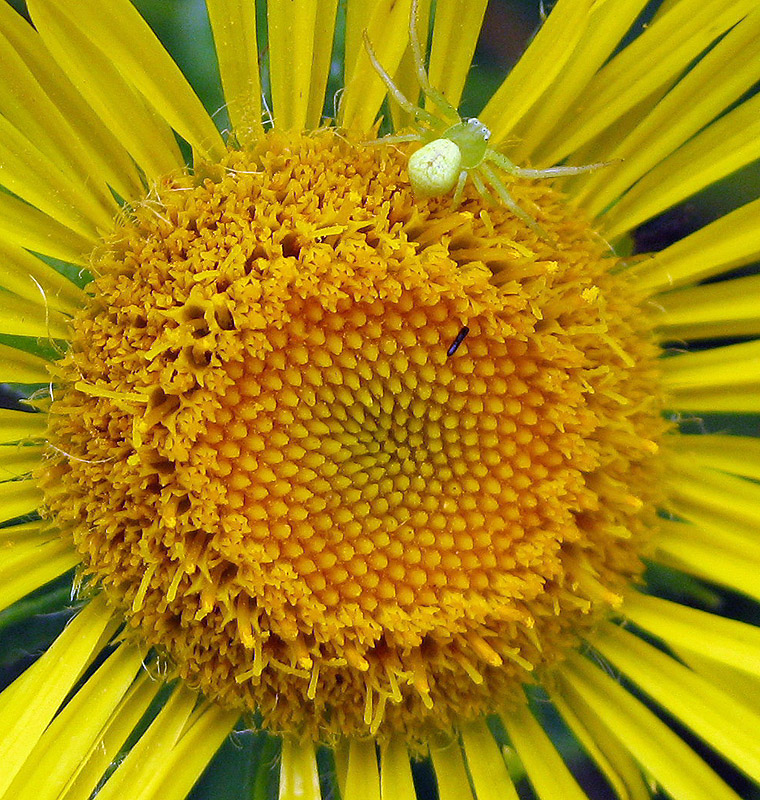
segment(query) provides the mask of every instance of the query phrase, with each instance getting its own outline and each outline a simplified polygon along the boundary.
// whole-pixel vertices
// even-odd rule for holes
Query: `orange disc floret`
[[[562,657],[638,575],[654,510],[653,454],[661,432],[654,348],[637,300],[610,268],[615,263],[605,246],[552,189],[534,182],[509,187],[554,240],[549,243],[502,207],[486,207],[474,192],[454,211],[445,199],[419,202],[409,193],[403,153],[326,131],[309,136],[268,135],[251,151],[231,151],[224,162],[162,183],[93,256],[92,302],[75,320],[71,350],[63,360],[49,435],[57,450],[42,474],[48,512],[72,535],[91,577],[124,612],[139,639],[165,652],[181,678],[224,705],[258,712],[269,729],[333,740],[336,736],[403,732],[411,740],[511,701],[524,683]]]

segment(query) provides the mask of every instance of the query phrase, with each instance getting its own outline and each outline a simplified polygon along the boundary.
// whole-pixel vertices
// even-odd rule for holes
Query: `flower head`
[[[516,792],[503,755],[514,752],[538,796],[584,797],[545,729],[538,699],[553,706],[619,797],[649,797],[645,774],[676,798],[736,795],[650,708],[658,705],[753,780],[760,782],[754,738],[760,638],[749,624],[660,597],[644,566],[660,564],[760,600],[754,568],[758,442],[750,436],[682,433],[679,415],[755,411],[755,275],[699,284],[757,258],[756,200],[653,255],[629,256],[633,228],[750,160],[755,97],[738,103],[760,74],[760,16],[750,3],[679,4],[661,10],[642,35],[615,52],[643,5],[561,0],[515,69],[473,123],[489,133],[490,163],[425,198],[410,179],[410,160],[423,140],[398,113],[390,136],[377,138],[377,118],[386,92],[416,74],[407,33],[417,3],[346,4],[343,90],[336,122],[322,119],[337,5],[317,7],[268,2],[270,102],[262,102],[254,5],[206,0],[232,129],[222,134],[130,0],[102,4],[28,0],[34,29],[3,4],[0,46],[10,66],[0,108],[3,145],[0,246],[8,264],[0,306],[8,379],[24,385],[29,410],[3,411],[2,555],[3,603],[19,620],[36,608],[22,600],[77,566],[77,614],[44,655],[0,695],[0,758],[11,765],[0,779],[0,797],[184,797],[235,724],[277,736],[279,796],[287,800],[340,790],[345,798],[415,798],[411,762],[432,763],[441,798]],[[432,19],[430,81],[457,105],[486,4],[451,1]],[[719,342],[674,356],[670,342]],[[554,165],[605,162],[588,174]],[[600,659],[630,680],[625,686],[609,676]]]

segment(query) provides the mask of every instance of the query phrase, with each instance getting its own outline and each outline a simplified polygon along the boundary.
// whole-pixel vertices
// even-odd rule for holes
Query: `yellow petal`
[[[644,119],[640,119],[633,131],[610,152],[602,154],[603,159],[619,159],[623,162],[610,171],[600,170],[580,176],[573,186],[573,198],[593,216],[599,214],[653,167],[709,123],[753,86],[757,79],[757,66],[760,55],[760,9],[731,29],[700,62],[690,70]]]
[[[563,160],[606,129],[612,126],[631,109],[672,85],[698,56],[713,42],[745,16],[754,6],[754,0],[740,0],[727,4],[721,0],[681,0],[668,13],[661,16],[628,46],[619,53],[591,80],[564,119],[564,124],[556,128],[551,144],[544,152],[544,159],[553,164]]]
[[[668,461],[670,468],[667,475],[667,479],[670,489],[668,502],[678,502],[679,514],[683,512],[687,504],[695,510],[700,509],[707,515],[712,514],[741,526],[760,526],[760,484],[697,465],[686,455],[670,455]],[[699,524],[701,520],[695,517],[694,521]]]
[[[313,746],[296,741],[289,737],[284,737],[282,744],[282,758],[280,770],[279,800],[320,800],[321,796],[316,760]]]
[[[760,382],[760,341],[751,341],[717,347],[700,352],[688,353],[664,359],[662,363],[663,377],[663,384],[680,409],[695,409],[692,395],[708,389],[716,389],[725,393],[728,402],[740,387],[757,387]]]
[[[0,7],[0,22],[3,32],[45,93],[64,116],[74,135],[98,166],[98,170],[123,198],[138,196],[142,189],[140,177],[132,161],[126,151],[109,132],[81,95],[76,90],[56,61],[47,50],[36,30],[5,2]]]
[[[273,112],[276,127],[284,129],[301,130],[305,128],[310,93],[309,84],[313,59],[314,32],[317,15],[317,3],[306,0],[269,0],[267,6]]]
[[[223,141],[213,122],[179,68],[134,6],[127,0],[110,0],[107,6],[97,0],[55,0],[55,8],[104,54],[130,84],[139,91],[158,114],[192,145],[195,151],[203,157],[212,159],[221,157],[225,150]],[[39,8],[43,0],[39,0],[35,5]]]
[[[418,800],[413,781],[408,750],[405,742],[401,736],[395,736],[385,743],[382,748],[381,761],[381,800]]]
[[[739,800],[738,796],[701,760],[691,747],[683,741],[660,719],[601,669],[577,654],[573,654],[559,671],[562,695],[574,696],[574,703],[583,703],[587,708],[587,713],[596,715],[625,745],[641,766],[673,797],[694,800]]]
[[[690,435],[680,434],[668,439],[668,448],[677,453],[682,454],[693,464],[726,472],[760,481],[760,438],[729,435],[707,434]]]
[[[681,508],[685,519],[694,518],[695,524],[663,521],[660,525],[653,558],[659,563],[731,589],[760,601],[760,588],[757,577],[760,567],[760,551],[755,540],[756,528],[742,530],[732,521],[717,515],[707,515],[705,511],[677,500],[672,507]]]
[[[319,127],[322,123],[324,109],[326,100],[331,99],[325,97],[332,59],[338,0],[319,0],[317,15],[318,22],[314,31],[313,61],[309,86],[309,100],[306,118],[306,129],[312,129]],[[334,109],[327,112],[329,116],[335,117],[336,113]]]
[[[760,276],[755,275],[721,282],[717,282],[660,294],[657,298],[657,306],[663,310],[656,317],[658,335],[665,340],[690,340],[707,338],[755,336],[760,334],[760,317],[757,312],[760,305]]]
[[[420,104],[420,81],[412,54],[412,46],[407,46],[396,71],[393,75],[393,81],[407,99],[416,105]],[[417,4],[417,35],[420,42],[420,46],[424,52],[427,46],[428,32],[430,28],[430,10],[431,0],[419,0]],[[393,122],[393,130],[397,131],[410,127],[413,123],[412,115],[406,112],[395,103],[391,101],[389,105]],[[429,98],[422,102],[423,106],[433,105]]]
[[[348,740],[342,738],[334,748],[335,769],[337,782],[341,797],[345,797],[349,758],[349,752],[350,746]]]
[[[32,302],[41,303],[57,310],[72,313],[83,306],[87,298],[83,291],[63,275],[50,266],[21,247],[0,240],[0,262],[3,266],[0,270],[0,285]]]
[[[142,665],[142,655],[137,648],[122,644],[75,694],[47,728],[5,794],[4,800],[56,800],[89,752],[100,740],[105,725],[128,691]]]
[[[751,411],[760,404],[760,341],[750,341],[677,356],[663,360],[663,384],[669,395],[669,402],[680,409],[690,411]]]
[[[654,291],[677,287],[719,274],[730,269],[753,262],[760,256],[760,238],[758,234],[758,220],[760,216],[760,200],[755,200],[722,217],[631,268],[628,273],[637,286],[643,290]]]
[[[472,794],[461,749],[458,742],[455,741],[445,747],[430,746],[430,750],[438,788],[439,800],[473,800]]]
[[[36,147],[73,181],[80,180],[84,191],[113,215],[118,211],[118,206],[106,183],[106,175],[100,168],[100,164],[85,148],[65,117],[47,96],[22,59],[15,51],[7,37],[0,30],[0,58],[3,64],[3,80],[0,84],[0,113],[29,139],[33,141]],[[87,181],[81,181],[81,176],[87,176]]]
[[[47,50],[36,30],[7,4],[0,4],[0,22],[3,32],[48,97],[62,113],[76,138],[98,164],[98,170],[123,198],[138,197],[142,190],[142,183],[134,164],[125,150],[107,129],[82,96],[78,93],[57,62]]]
[[[345,792],[341,795],[346,800],[380,800],[380,782],[374,740],[361,741],[352,739],[349,746],[348,761],[348,767]]]
[[[472,62],[488,0],[452,0],[437,5],[434,22],[429,67],[430,84],[441,91],[454,107],[459,107],[463,90]]]
[[[394,83],[404,96],[416,105],[420,103],[421,89],[419,79],[410,46],[407,46],[397,69],[393,76]],[[431,5],[431,0],[419,0],[417,7],[417,33],[423,53],[426,49],[429,28]],[[389,106],[393,123],[393,130],[401,130],[411,126],[414,121],[411,115],[402,109],[394,102],[390,102]],[[421,104],[426,107],[433,105],[427,98]]]
[[[516,125],[540,99],[561,73],[587,29],[594,9],[602,6],[604,0],[558,0],[548,17],[523,55],[497,91],[491,97],[479,117],[492,131],[492,144],[497,145],[509,137]]]
[[[205,0],[212,29],[225,99],[234,133],[240,144],[252,143],[261,133],[261,98],[256,31],[256,11],[254,3],[244,0]]]
[[[4,794],[26,759],[32,751],[63,701],[108,637],[113,633],[116,627],[103,599],[99,597],[90,601],[74,618],[64,631],[36,662],[0,694],[0,730],[4,731],[0,744],[0,761],[3,765],[0,775],[0,797]]]
[[[83,236],[95,241],[98,229],[109,230],[112,226],[112,216],[106,212],[80,183],[76,183],[64,173],[2,116],[0,116],[0,183],[12,192],[47,214],[60,223]]]
[[[760,630],[755,626],[638,592],[631,592],[626,598],[622,611],[627,619],[661,639],[669,646],[693,652],[704,658],[716,661],[760,678]]]
[[[39,507],[42,499],[42,494],[34,480],[29,479],[25,480],[0,482],[0,521],[5,521],[32,513]]]
[[[3,546],[29,542],[33,542],[37,544],[60,538],[59,534],[40,520],[34,520],[34,521],[10,526],[0,529],[0,542]]]
[[[145,800],[185,800],[194,785],[216,752],[230,733],[240,715],[239,712],[221,708],[212,702],[204,701],[203,705],[195,711],[188,724],[188,728],[182,735],[165,759],[160,762],[158,769],[158,776],[160,780],[151,791],[139,794]],[[304,800],[321,797],[317,784],[317,794],[302,793],[288,796]],[[316,773],[316,761],[314,767]]]
[[[518,796],[508,772],[503,756],[485,721],[464,724],[461,729],[462,742],[469,771],[477,800],[517,800]]]
[[[750,163],[757,158],[757,142],[760,137],[760,96],[756,95],[722,117],[688,142],[641,179],[604,217],[602,222],[607,236],[614,239],[661,212]],[[721,223],[730,214],[726,214],[713,224]],[[693,264],[692,268],[697,272],[700,264]]]
[[[616,796],[622,800],[651,800],[651,793],[647,787],[640,769],[625,748],[595,716],[584,714],[585,708],[581,706],[572,707],[568,698],[551,689],[549,693],[550,699],[586,752],[602,772]]]
[[[164,776],[161,766],[177,742],[191,714],[197,698],[196,694],[179,684],[156,718],[131,749],[125,758],[99,791],[98,800],[121,800],[127,796],[132,800],[145,800],[153,795],[154,791]]]
[[[606,236],[613,240],[647,220],[698,192],[705,187],[743,167],[757,158],[757,142],[760,137],[760,95],[756,95],[725,115],[694,137],[653,169],[631,188],[626,194],[602,219]]]
[[[658,18],[668,11],[680,1],[678,0],[663,0],[654,13],[653,20]]]
[[[0,382],[9,383],[47,383],[50,379],[49,362],[44,359],[22,350],[0,343],[0,363],[3,367],[0,371]]]
[[[757,386],[746,385],[737,387],[729,391],[724,387],[712,387],[693,389],[686,394],[672,393],[672,399],[680,411],[703,413],[760,413],[760,394]]]
[[[723,556],[743,556],[747,565],[756,571],[760,562],[760,543],[756,538],[757,521],[750,504],[756,499],[751,490],[756,484],[706,469],[696,467],[690,471],[682,465],[676,465],[679,473],[669,476],[668,482],[670,486],[667,507],[675,516],[693,524],[664,520],[658,527],[658,548],[664,542],[683,541],[702,547],[706,546],[713,553],[703,561],[703,568],[708,569],[711,561]],[[737,489],[740,494],[724,507],[716,503],[716,496],[722,489]],[[719,565],[715,565],[717,582],[725,574]],[[705,481],[704,496],[699,493],[699,481]],[[743,497],[741,492],[746,492],[749,487],[750,493]],[[760,592],[760,586],[753,589]],[[728,483],[721,482],[724,477]]]
[[[29,523],[24,523],[10,526],[0,529],[0,541],[2,541],[2,550],[0,550],[0,564],[5,571],[9,572],[17,567],[16,565],[29,560],[29,554],[33,555],[38,547],[50,543],[57,543],[63,540],[57,532],[45,525],[39,519]]]
[[[185,167],[182,157],[170,128],[146,103],[129,81],[129,75],[123,75],[94,42],[71,20],[59,3],[48,0],[32,0],[27,4],[33,20],[46,46],[99,117],[141,167],[150,181]]]
[[[163,684],[143,671],[116,708],[104,727],[97,741],[92,744],[88,753],[83,756],[72,777],[61,795],[59,800],[90,800],[104,773],[124,748],[128,737],[147,711]]]
[[[552,741],[540,725],[526,705],[520,705],[517,709],[501,716],[511,741],[525,769],[531,784],[539,798],[563,798],[563,800],[588,800],[587,796],[579,786],[558,753]]]
[[[0,445],[0,481],[15,479],[27,475],[40,464],[43,448],[38,446]]]
[[[570,59],[540,100],[515,127],[514,134],[516,141],[510,148],[509,154],[512,159],[521,162],[530,157],[535,165],[552,166],[546,160],[544,154],[556,129],[564,129],[567,123],[565,115],[600,67],[607,61],[645,5],[647,0],[617,0],[613,3],[606,3],[592,10],[587,30]]]
[[[94,241],[91,236],[84,236],[77,233],[52,219],[48,215],[12,196],[0,190],[0,240],[23,247],[36,252],[72,263],[82,265],[87,262],[87,254],[93,249]]]
[[[362,39],[363,33],[367,26],[367,21],[372,15],[375,7],[380,0],[347,0],[345,16],[344,55],[344,78],[347,79],[359,59],[364,46]],[[408,29],[408,17],[407,19],[407,31]]]
[[[68,318],[52,308],[46,308],[42,305],[25,300],[9,292],[0,291],[0,332],[17,335],[41,337],[48,339],[69,339]]]
[[[44,438],[47,425],[47,415],[4,409],[0,409],[0,443],[5,443],[32,440],[37,440]]]
[[[7,557],[0,560],[0,609],[4,609],[54,579],[72,569],[82,560],[71,543],[59,538],[46,541],[38,541],[34,538],[27,544],[14,546],[13,550],[3,553]],[[50,532],[41,532],[39,538],[50,536]],[[9,531],[22,526],[13,526]]]
[[[373,67],[361,41],[361,35],[364,28],[382,66],[391,75],[396,72],[407,45],[411,4],[411,0],[377,0],[370,11],[366,3],[350,3],[347,10],[347,35],[352,32],[351,51],[347,39],[345,88],[340,103],[340,121],[345,126],[369,134],[387,92],[386,88]]]
[[[760,679],[720,663],[698,655],[692,651],[676,648],[676,655],[695,671],[704,676],[714,684],[720,686],[758,713],[760,713]]]
[[[760,750],[757,746],[757,733],[760,729],[760,716],[719,688],[636,636],[611,623],[605,623],[590,640],[591,644],[657,703],[678,719],[699,737],[756,781],[760,781]]]

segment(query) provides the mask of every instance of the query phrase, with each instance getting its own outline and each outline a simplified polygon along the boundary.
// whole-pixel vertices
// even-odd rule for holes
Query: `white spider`
[[[477,118],[464,119],[439,90],[430,85],[417,32],[418,16],[418,0],[413,0],[410,17],[409,40],[418,81],[422,92],[439,109],[437,114],[415,105],[401,92],[378,60],[365,30],[364,43],[371,62],[395,102],[414,119],[413,132],[382,137],[376,143],[422,142],[423,146],[410,156],[408,166],[410,182],[415,195],[421,198],[432,198],[446,195],[453,189],[452,207],[456,208],[461,201],[468,176],[482,197],[492,201],[494,195],[513,213],[543,238],[550,238],[531,216],[515,203],[498,172],[497,168],[514,177],[545,179],[591,172],[609,164],[599,163],[582,166],[557,166],[546,169],[527,169],[516,166],[504,155],[489,146],[491,131]]]

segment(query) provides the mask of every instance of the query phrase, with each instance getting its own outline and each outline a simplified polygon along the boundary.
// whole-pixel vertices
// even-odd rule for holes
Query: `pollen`
[[[538,181],[509,184],[515,200],[537,219],[548,238],[469,188],[456,211],[445,197],[424,201],[411,193],[403,149],[364,144],[353,135],[327,131],[301,136],[269,133],[250,150],[231,150],[220,164],[198,164],[193,174],[168,177],[120,219],[117,231],[92,254],[91,302],[73,321],[71,348],[59,364],[48,439],[55,447],[41,474],[47,512],[76,543],[91,585],[125,614],[128,635],[164,654],[176,675],[222,705],[248,712],[268,729],[333,742],[342,735],[405,736],[410,742],[505,706],[567,654],[639,576],[656,512],[656,449],[662,431],[656,357],[644,308],[625,282],[608,247],[558,192]]]

